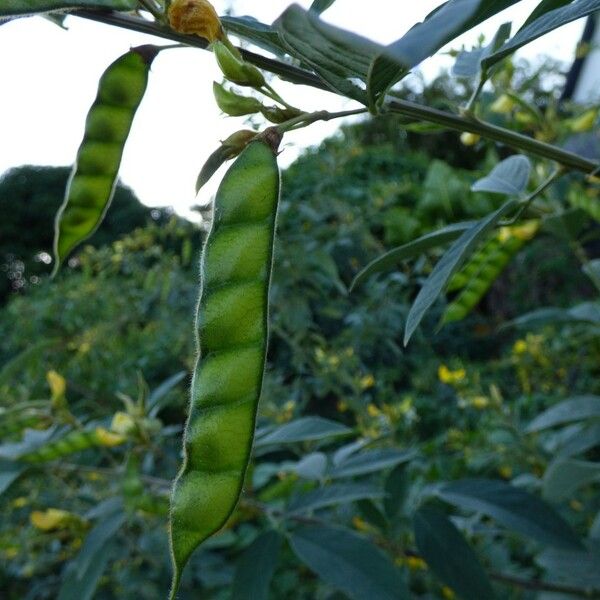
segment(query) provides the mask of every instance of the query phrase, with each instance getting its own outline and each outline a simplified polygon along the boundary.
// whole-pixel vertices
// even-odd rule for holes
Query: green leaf
[[[314,452],[305,456],[293,466],[293,471],[300,477],[306,479],[321,480],[324,474],[327,466],[327,457],[324,453],[318,452]]]
[[[259,447],[271,444],[282,443],[293,443],[311,441],[316,441],[350,434],[352,430],[344,425],[321,417],[304,417],[281,426],[257,439],[255,446]]]
[[[354,455],[345,460],[329,471],[328,476],[332,478],[341,478],[367,474],[384,470],[409,461],[416,456],[416,451],[412,450],[403,451],[395,449],[378,449]]]
[[[267,600],[270,583],[278,563],[281,549],[282,537],[277,531],[270,530],[261,534],[246,549],[238,561],[234,577],[231,596],[231,600]]]
[[[547,12],[521,29],[517,34],[506,43],[497,51],[483,61],[483,67],[488,68],[523,46],[548,33],[566,24],[578,19],[589,15],[600,9],[600,0],[578,0],[567,5]]]
[[[499,481],[483,479],[466,479],[442,485],[436,492],[439,498],[463,509],[479,512],[490,517],[509,529],[537,540],[542,543],[554,546],[575,549],[581,548],[581,543],[568,524],[548,505],[538,498],[523,490]]]
[[[344,529],[324,526],[310,526],[296,529],[291,535],[290,544],[296,556],[324,581],[348,595],[353,600],[401,600],[410,598],[405,582],[399,570],[395,568],[387,556],[376,546],[359,536]]]
[[[58,595],[57,600],[91,600],[94,596],[101,577],[107,565],[112,553],[112,543],[110,540],[103,545],[98,547],[90,559],[86,560],[87,568],[83,571],[79,570],[77,557],[67,565],[63,574],[63,581]]]
[[[71,10],[80,8],[85,9],[109,9],[119,11],[128,11],[139,7],[137,0],[79,0],[75,1],[63,0],[3,0],[0,10],[0,16],[12,16],[25,15],[46,12],[56,10]]]
[[[75,562],[77,578],[82,579],[90,569],[93,561],[97,560],[99,554],[122,527],[125,521],[126,517],[125,513],[118,511],[99,521],[87,535],[77,556]]]
[[[593,418],[600,418],[600,396],[588,395],[584,395],[567,399],[553,406],[539,415],[527,426],[526,431],[531,432],[539,431],[563,424]]]
[[[0,459],[0,495],[4,493],[21,474],[26,470],[25,466],[12,461]]]
[[[402,261],[419,255],[426,250],[430,249],[454,240],[473,225],[473,221],[453,224],[431,233],[425,235],[399,247],[393,249],[374,260],[370,263],[358,273],[351,284],[350,291],[352,291],[372,275],[387,270]]]
[[[317,14],[295,4],[287,8],[274,24],[289,53],[298,58],[313,69],[332,90],[362,103],[366,103],[366,95],[363,89],[351,80],[356,79],[366,81],[371,60],[381,51],[382,47],[374,42],[350,32],[330,25],[319,19]]]
[[[557,455],[558,458],[568,458],[585,452],[600,445],[600,421],[597,421],[582,429],[578,429],[567,440],[563,440],[559,448]]]
[[[285,48],[277,32],[272,26],[265,24],[250,16],[242,16],[238,17],[230,16],[221,16],[220,20],[227,32],[238,36],[257,45],[258,46],[279,56],[285,54]]]
[[[514,155],[502,161],[497,165],[493,169],[487,176],[475,182],[472,187],[472,191],[479,191],[497,193],[507,195],[521,195],[525,190],[528,183],[531,171],[531,164],[528,158],[522,155]]]
[[[571,3],[573,0],[541,0],[537,7],[532,12],[524,23],[521,28],[522,29],[526,27],[531,23],[546,13],[550,11],[561,7]]]
[[[146,402],[146,410],[151,417],[154,417],[163,407],[163,400],[171,390],[177,386],[187,375],[187,371],[179,371],[162,382],[150,393]]]
[[[536,557],[536,563],[545,570],[553,581],[559,581],[565,583],[570,583],[580,589],[600,587],[600,553],[594,549],[579,552],[553,548],[548,548]],[[563,600],[562,597],[551,596],[545,600]],[[569,595],[567,600],[574,600],[574,596]]]
[[[573,322],[582,322],[594,324],[600,324],[600,305],[592,302],[587,302],[568,309],[553,308],[551,307],[539,309],[525,314],[504,325],[504,327],[514,326],[527,329],[552,323],[559,324]]]
[[[496,211],[476,222],[459,237],[446,252],[437,264],[425,282],[414,302],[407,317],[404,344],[406,345],[427,311],[438,297],[451,277],[462,265],[478,244],[503,216],[515,207],[517,203],[513,201],[509,201]]]
[[[511,23],[508,22],[501,25],[490,44],[468,51],[461,51],[457,57],[452,69],[452,74],[457,77],[466,78],[474,78],[481,75],[481,61],[494,52],[510,37],[511,27]]]
[[[461,533],[455,526],[442,512],[430,507],[422,507],[414,515],[413,522],[416,544],[420,554],[440,580],[449,587],[461,598],[465,600],[480,600],[484,598],[492,600],[495,596],[488,578],[476,555]]]
[[[554,502],[562,502],[569,499],[574,493],[578,489],[583,486],[600,480],[600,463],[571,459],[560,459],[553,462],[546,471],[543,479],[542,494],[548,500]]]
[[[389,520],[393,520],[402,510],[406,501],[410,487],[410,478],[406,464],[401,464],[391,471],[386,480],[384,488],[385,490],[384,507],[385,513]]]
[[[369,73],[368,87],[369,105],[373,106],[386,92],[389,88],[403,77],[414,67],[458,36],[504,9],[518,2],[520,0],[449,0],[429,14],[424,21],[415,25],[401,38],[385,48],[383,52],[374,60]]]
[[[362,499],[374,499],[383,497],[383,492],[379,487],[365,484],[333,484],[296,496],[290,503],[288,507],[288,513],[293,514],[312,511],[339,504],[347,503]]]
[[[334,4],[335,0],[314,0],[309,10],[314,12],[320,14],[326,10]]]

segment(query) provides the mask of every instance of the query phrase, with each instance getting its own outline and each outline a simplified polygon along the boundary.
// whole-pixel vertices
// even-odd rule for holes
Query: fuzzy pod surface
[[[84,136],[78,151],[75,165],[68,182],[64,201],[56,215],[54,244],[55,272],[66,257],[77,245],[94,233],[102,221],[112,199],[125,143],[128,137],[133,120],[145,93],[151,64],[160,49],[156,46],[147,45],[134,48],[114,61],[101,76],[96,97],[87,115]]]
[[[174,570],[171,598],[175,597],[182,570],[193,551],[199,544],[224,526],[238,502],[250,456],[265,365],[268,335],[268,299],[280,182],[276,156],[277,139],[265,137],[251,142],[240,154],[225,175],[216,195],[212,227],[204,245],[201,261],[201,287],[196,318],[198,356],[192,382],[190,409],[185,431],[183,464],[174,485],[171,502],[170,539]]]

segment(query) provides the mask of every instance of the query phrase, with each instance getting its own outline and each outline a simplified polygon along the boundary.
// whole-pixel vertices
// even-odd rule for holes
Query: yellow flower
[[[46,378],[51,391],[52,399],[60,398],[65,395],[66,389],[66,382],[64,378],[57,371],[51,370],[46,373]]]
[[[127,440],[127,437],[118,433],[114,433],[106,429],[98,426],[95,430],[96,441],[102,446],[111,447],[119,445],[123,443]]]
[[[408,556],[405,561],[407,566],[411,570],[427,570],[427,564],[422,558],[414,556]]]
[[[329,357],[328,361],[330,365],[331,366],[335,367],[339,366],[340,362],[340,360],[338,356],[337,355],[333,355]]]
[[[355,529],[365,532],[370,530],[372,529],[369,525],[368,523],[358,516],[354,516],[352,520],[353,525]]]
[[[480,140],[480,136],[476,134],[468,132],[465,132],[461,134],[460,139],[461,143],[466,146],[473,146]]]
[[[340,399],[337,403],[337,410],[342,413],[347,411],[348,409],[348,405],[345,401],[341,400]]]
[[[453,371],[452,371],[445,365],[441,365],[438,369],[438,376],[439,380],[443,383],[449,384],[453,384],[461,382],[466,376],[466,372],[463,368]]]
[[[505,114],[510,112],[514,108],[515,104],[514,100],[504,93],[503,95],[496,99],[490,107],[490,110],[495,113],[501,114]]]
[[[71,513],[60,509],[50,508],[45,511],[33,511],[30,515],[30,521],[33,526],[43,531],[49,531],[64,528],[72,519]]]
[[[590,109],[578,117],[571,121],[570,126],[570,130],[576,133],[580,133],[588,131],[592,129],[598,116],[598,109]]]
[[[382,413],[381,412],[378,407],[373,404],[369,404],[367,408],[367,410],[368,414],[372,417],[376,417],[380,415]]]
[[[506,465],[502,465],[498,470],[500,475],[505,479],[510,479],[512,476],[512,469],[510,466]]]
[[[168,16],[170,25],[176,32],[187,34],[195,34],[211,42],[223,39],[224,33],[218,16],[212,4],[206,0],[174,0],[169,7]]]
[[[125,435],[130,433],[135,430],[136,426],[134,419],[127,413],[119,411],[114,414],[111,424],[110,429],[114,432],[118,434]]]
[[[3,553],[5,557],[5,558],[10,559],[9,560],[14,558],[18,555],[19,551],[18,547],[13,546],[9,546],[11,547],[6,548]]]
[[[527,346],[527,342],[524,340],[518,340],[514,343],[513,348],[513,353],[518,355],[526,353],[528,348]]]
[[[473,407],[479,410],[483,410],[489,406],[490,402],[488,398],[484,396],[476,396],[472,398],[470,402]]]
[[[582,503],[576,499],[572,499],[569,503],[571,508],[575,511],[577,512],[581,512],[584,508]]]
[[[367,389],[374,386],[375,382],[375,380],[372,374],[368,374],[368,375],[363,376],[360,381],[360,386],[362,390]]]
[[[452,589],[446,586],[442,586],[442,596],[447,600],[452,600],[456,597],[454,591],[453,593]]]
[[[28,498],[23,496],[21,497],[15,498],[12,502],[12,506],[16,508],[21,508],[27,505],[28,503]]]

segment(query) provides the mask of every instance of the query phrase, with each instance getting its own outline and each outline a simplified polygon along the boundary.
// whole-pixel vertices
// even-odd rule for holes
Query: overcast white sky
[[[11,167],[24,164],[65,165],[72,163],[81,140],[86,113],[95,96],[98,79],[108,64],[133,46],[143,43],[165,43],[159,39],[73,17],[67,19],[68,31],[64,31],[46,20],[37,17],[16,20],[0,27],[0,83],[0,112],[3,116],[0,141],[0,174]],[[143,202],[150,205],[173,205],[182,214],[196,202],[204,200],[214,193],[218,177],[195,200],[194,187],[197,174],[204,160],[217,146],[219,141],[243,126],[243,118],[225,117],[219,113],[212,96],[212,80],[221,80],[212,55],[202,50],[177,49],[162,52],[154,63],[147,93],[136,117],[124,154],[121,170],[122,182],[132,187]],[[323,16],[330,22],[384,43],[392,42],[439,4],[441,0],[402,1],[376,0],[338,0]],[[569,62],[583,27],[581,21],[566,26],[528,46],[522,54],[531,59],[543,53]],[[276,89],[300,108],[338,110],[354,106],[332,94],[274,81]],[[286,137],[281,163],[289,164],[305,146],[317,143],[339,127],[339,121],[314,125]],[[214,0],[214,5],[220,13],[233,3],[234,15],[249,14],[270,24],[292,0],[271,0],[267,2]],[[537,4],[539,0],[524,0],[460,39],[466,45],[473,44],[480,33],[491,36],[502,22],[510,19],[517,28]],[[423,73],[429,77],[452,63],[448,57],[436,56],[422,64]],[[308,8],[311,0],[302,0],[298,3]]]

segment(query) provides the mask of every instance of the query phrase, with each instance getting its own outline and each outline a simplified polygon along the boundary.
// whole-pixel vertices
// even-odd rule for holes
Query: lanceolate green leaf
[[[454,240],[473,225],[473,222],[467,222],[453,224],[431,233],[425,235],[404,245],[397,247],[377,258],[370,263],[358,273],[351,284],[350,291],[362,284],[372,275],[379,272],[385,271],[403,261],[418,256],[423,252],[431,248],[439,246]]]
[[[483,479],[466,479],[445,484],[437,489],[437,495],[443,500],[464,509],[478,512],[490,517],[511,530],[537,540],[542,543],[554,546],[575,549],[581,548],[581,544],[570,526],[545,502],[525,491],[500,481]]]
[[[443,513],[431,507],[422,507],[415,513],[413,521],[416,544],[419,552],[435,574],[463,600],[479,600],[484,599],[493,600],[495,596],[488,578],[476,555],[461,533]]]
[[[283,425],[256,440],[255,447],[278,443],[292,443],[321,440],[346,435],[352,432],[351,429],[337,422],[319,417],[304,417]]]
[[[278,55],[285,54],[285,48],[281,41],[277,32],[272,26],[263,23],[250,16],[233,17],[235,16],[221,16],[220,20],[227,31]]]
[[[138,0],[32,0],[3,0],[0,7],[0,16],[16,16],[47,12],[57,10],[71,10],[80,8],[91,9],[107,9],[119,11],[125,11],[132,10],[138,7]]]
[[[424,21],[414,26],[401,38],[387,47],[374,61],[370,69],[368,87],[369,100],[371,105],[392,85],[405,75],[415,66],[436,52],[443,46],[458,36],[497,13],[514,4],[520,0],[449,0],[426,17]]]
[[[519,195],[524,192],[528,183],[531,171],[531,164],[528,158],[523,155],[514,155],[502,161],[492,169],[492,171],[485,177],[475,182],[471,189],[474,191],[480,191],[496,193],[506,195]]]
[[[496,52],[483,61],[484,67],[489,67],[525,45],[563,25],[578,19],[589,15],[600,9],[600,0],[579,0],[546,13],[523,28]]]
[[[368,484],[349,484],[334,484],[313,490],[297,497],[291,502],[288,508],[288,513],[299,513],[313,511],[327,507],[363,499],[375,499],[380,498],[385,494],[380,487]]]
[[[274,25],[289,52],[309,66],[335,91],[366,104],[366,93],[351,79],[359,79],[366,81],[370,62],[380,52],[383,47],[367,39],[321,21],[314,12],[307,11],[295,4],[285,10]]]
[[[6,491],[19,476],[24,472],[26,468],[25,466],[12,461],[4,460],[0,459],[0,495]]]
[[[567,399],[553,406],[536,417],[528,426],[526,430],[529,432],[535,432],[572,422],[594,418],[600,419],[600,396],[586,395]]]
[[[409,461],[416,456],[416,451],[412,450],[408,450],[404,451],[390,448],[391,449],[378,449],[353,455],[333,468],[328,474],[329,477],[336,478],[350,477],[359,475],[363,475],[384,470]]]
[[[436,265],[419,292],[409,312],[406,323],[404,342],[406,345],[425,314],[438,297],[453,274],[458,270],[480,242],[499,220],[516,206],[517,202],[511,200],[500,208],[483,219],[475,223],[456,240]]]
[[[101,223],[112,199],[124,147],[135,115],[145,93],[151,63],[159,51],[159,47],[146,45],[134,48],[111,64],[101,77],[96,98],[87,115],[84,137],[78,151],[76,163],[68,183],[64,201],[56,217],[54,248],[55,256],[55,273],[66,257],[76,246],[91,235]]]
[[[522,29],[526,27],[531,23],[535,21],[546,13],[571,3],[574,0],[541,0],[541,1],[531,14],[529,16],[521,28]]]
[[[543,496],[550,501],[555,502],[560,502],[568,500],[580,487],[595,482],[600,481],[600,463],[573,459],[560,459],[555,461],[549,466],[544,475],[542,491]]]
[[[230,600],[267,600],[271,580],[278,563],[281,550],[282,538],[277,531],[268,531],[258,536],[247,548],[238,561],[233,583],[233,587]]]
[[[378,547],[359,536],[344,529],[325,526],[311,526],[296,529],[291,536],[290,543],[295,555],[323,580],[344,593],[353,600],[408,600],[410,596],[401,573]]]

